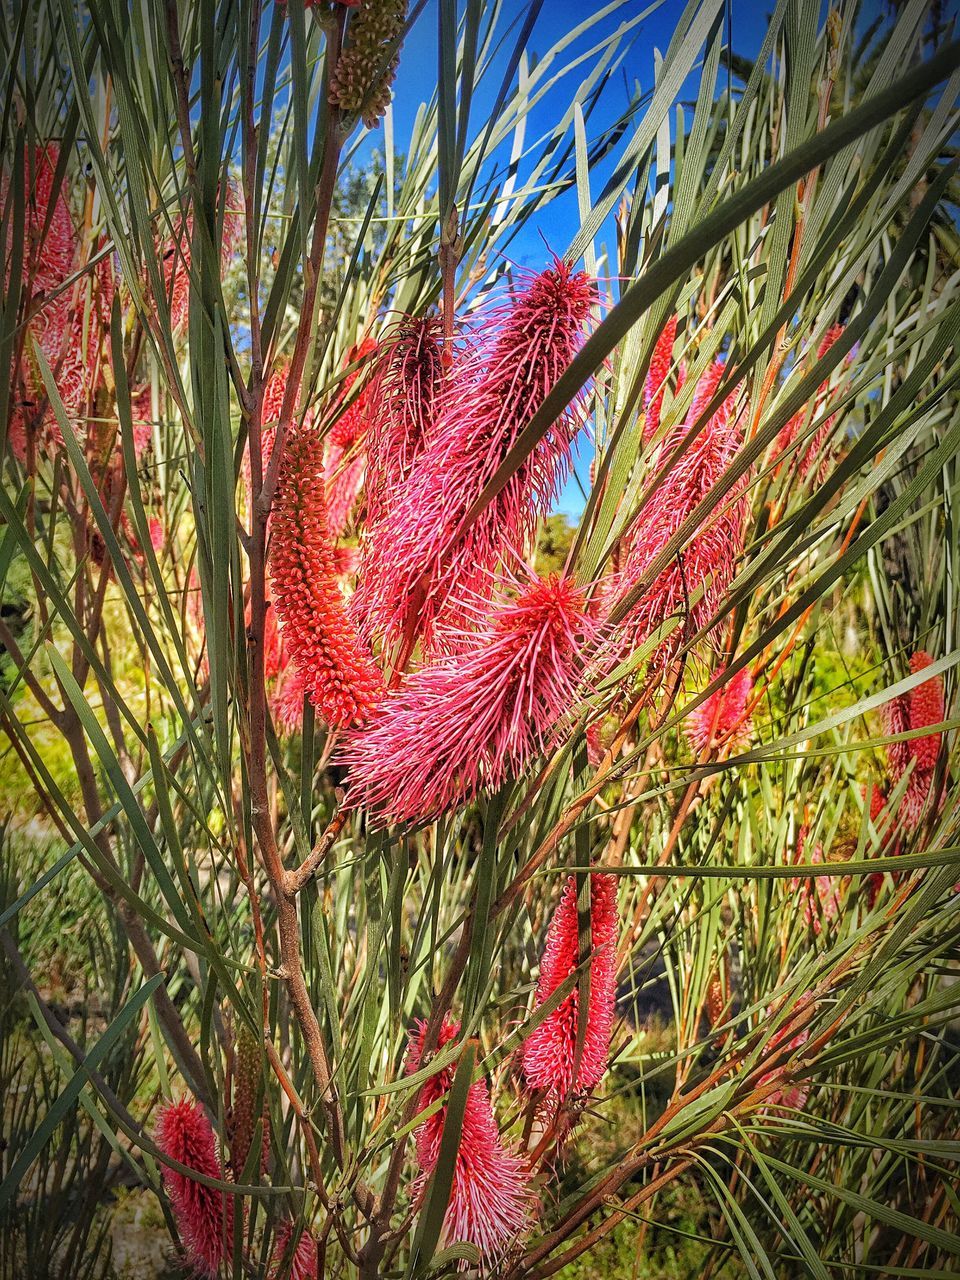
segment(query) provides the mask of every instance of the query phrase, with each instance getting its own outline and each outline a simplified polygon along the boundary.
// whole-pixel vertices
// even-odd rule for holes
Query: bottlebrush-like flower
[[[433,435],[440,408],[444,377],[441,341],[441,322],[436,316],[403,319],[382,345],[372,393],[373,411],[368,441],[367,514],[368,525],[377,522],[399,497],[422,451]],[[374,564],[369,572],[377,572]]]
[[[677,557],[662,569],[618,628],[613,644],[619,650],[637,648],[664,622],[674,616],[685,617],[687,626],[677,626],[657,649],[653,660],[658,664],[678,651],[686,633],[700,631],[717,611],[734,574],[735,563],[742,546],[746,509],[743,482],[719,500],[717,511],[707,516]],[[724,472],[742,443],[735,413],[736,394],[723,401],[651,497],[630,534],[621,578],[621,594],[647,579],[649,568]],[[660,459],[668,458],[701,414],[717,390],[723,367],[718,361],[701,378],[685,422],[673,430],[661,445]],[[698,601],[690,604],[690,597],[702,588]]]
[[[162,1175],[188,1261],[200,1275],[214,1279],[231,1250],[233,1210],[232,1198],[164,1165]],[[158,1115],[155,1134],[158,1147],[167,1156],[207,1177],[223,1180],[223,1169],[217,1153],[214,1132],[201,1106],[185,1098],[161,1108]]]
[[[364,485],[367,462],[366,446],[370,411],[371,388],[369,380],[348,405],[326,436],[325,464],[327,516],[330,535],[335,538],[343,534]],[[368,337],[348,352],[347,365],[365,359],[376,350],[376,342]],[[360,371],[355,369],[344,378],[340,399],[345,398],[357,381]]]
[[[303,1229],[295,1246],[291,1251],[291,1242],[295,1228],[294,1224],[290,1219],[285,1219],[278,1225],[271,1262],[270,1280],[317,1280],[318,1272],[318,1247],[316,1241],[309,1231]]]
[[[357,429],[360,424],[354,419],[348,420],[346,414],[334,427],[328,436],[325,467],[326,481],[326,498],[329,528],[332,536],[337,537],[343,534],[364,484],[367,462],[363,433]]]
[[[786,1084],[785,1087],[772,1093],[765,1102],[765,1109],[779,1109],[800,1110],[804,1107],[810,1092],[810,1086],[807,1081],[794,1084]],[[782,1047],[785,1039],[790,1033],[789,1021],[776,1030],[766,1044],[764,1057],[769,1056]],[[805,1025],[800,1031],[786,1040],[786,1047],[791,1054],[802,1047],[809,1040],[809,1028]],[[761,1086],[771,1081],[784,1067],[782,1060],[778,1066],[760,1076],[757,1084]],[[810,1001],[809,995],[804,995],[798,1003],[798,1008]],[[767,1011],[768,1021],[773,1015],[773,1009]]]
[[[443,1231],[444,1243],[469,1242],[476,1246],[486,1260],[497,1256],[529,1223],[534,1200],[527,1184],[528,1168],[523,1156],[505,1145],[499,1133],[486,1082],[479,1079],[470,1086],[464,1111],[458,1151]],[[446,1103],[415,1130],[416,1151],[421,1173],[415,1192],[421,1192],[438,1159],[447,1110]],[[435,1073],[422,1087],[418,1101],[418,1112],[427,1108],[451,1088],[455,1071],[452,1066]],[[410,1039],[405,1068],[408,1075],[420,1069],[426,1024],[418,1021]],[[438,1038],[438,1048],[455,1039],[461,1025],[446,1016]]]
[[[25,240],[21,267],[23,288],[28,298],[44,299],[41,309],[31,323],[31,330],[41,345],[47,348],[47,334],[53,338],[49,349],[57,349],[70,313],[69,291],[54,296],[74,270],[78,240],[62,187],[55,192],[53,188],[60,157],[59,144],[46,143],[25,154],[24,177],[27,194],[25,205]],[[8,176],[4,174],[0,188],[0,210],[7,229],[4,257],[6,283],[12,246],[13,210],[6,207],[10,193]]]
[[[925,812],[934,781],[942,734],[935,732],[915,738],[887,744],[887,757],[894,780],[900,780],[913,761],[913,766],[898,814],[912,831],[919,824]],[[943,679],[940,675],[918,685],[908,693],[893,699],[883,707],[884,729],[890,735],[941,723],[945,714]],[[930,666],[934,659],[924,651],[919,651],[910,658],[910,669],[914,674]]]
[[[165,298],[170,310],[171,323],[174,329],[182,328],[188,318],[194,220],[192,211],[175,221],[172,234],[157,248],[162,261],[162,274]],[[220,268],[224,272],[237,250],[243,231],[243,198],[236,184],[230,182],[227,189],[220,244]]]
[[[304,700],[307,695],[305,678],[296,666],[291,663],[284,670],[277,679],[270,702],[271,713],[280,730],[289,735],[297,732],[302,725]]]
[[[791,878],[790,889],[800,893],[804,906],[804,917],[807,924],[812,926],[818,936],[825,925],[839,916],[842,904],[841,886],[838,878],[830,876],[818,876],[813,878]],[[796,856],[797,863],[803,861],[808,828],[802,825],[798,834]],[[823,846],[818,843],[809,859],[813,863],[824,863]]]
[[[375,822],[430,820],[459,803],[470,800],[484,787],[495,789],[520,772],[552,741],[573,704],[580,677],[578,654],[596,626],[585,614],[583,592],[567,579],[553,575],[545,579],[533,578],[517,597],[488,610],[479,608],[479,630],[462,634],[451,650],[409,676],[400,687],[387,694],[371,723],[347,740],[343,758],[350,768],[349,803],[368,807]]]
[[[330,103],[349,113],[360,113],[367,128],[375,128],[389,104],[392,86],[399,63],[399,46],[391,53],[391,46],[403,33],[406,14],[406,0],[361,0],[348,28],[347,39],[330,79],[329,96]]]
[[[743,668],[712,694],[686,717],[683,730],[698,757],[709,749],[717,749],[726,754],[735,753],[749,745],[752,737],[752,719],[744,714],[753,690],[753,682],[749,668]]]
[[[319,435],[307,427],[288,432],[281,462],[272,522],[271,566],[276,613],[283,626],[282,637],[285,648],[303,676],[305,689],[319,714],[330,725],[341,729],[364,721],[371,713],[383,689],[380,674],[364,648],[347,614],[338,581],[336,557],[328,531],[324,500],[323,449]]]
[[[918,685],[907,695],[909,703],[909,723],[912,730],[941,723],[945,718],[943,677],[937,676]],[[939,731],[911,740],[906,745],[910,747],[918,769],[924,772],[932,772],[936,767],[939,755],[942,733]],[[915,674],[932,665],[933,659],[926,651],[919,651],[910,658],[911,673]]]
[[[464,519],[578,349],[584,320],[596,295],[589,279],[558,259],[555,266],[530,279],[524,291],[484,317],[484,331],[491,333],[462,356],[445,391],[435,435],[420,457],[403,492],[376,532],[384,551],[376,570],[358,583],[356,612],[385,644],[393,644],[407,634],[412,608],[425,644],[432,643],[437,619],[452,599],[456,605],[447,615],[455,618],[465,599],[489,592],[493,572],[500,559],[512,561],[548,511],[567,468],[581,415],[567,410],[466,532],[460,532]]]
[[[667,322],[655,345],[644,388],[643,402],[646,415],[643,430],[643,439],[645,446],[654,438],[659,428],[664,394],[667,379],[672,363],[672,352],[677,330],[677,318],[674,314]]]
[[[832,413],[814,433],[804,450],[800,463],[800,475],[805,479],[815,464],[818,464],[817,479],[823,481],[830,462],[824,451],[831,434],[837,416]],[[778,453],[785,453],[803,427],[808,411],[804,408],[794,415],[778,435],[775,446]],[[843,326],[835,323],[827,331],[817,349],[817,360],[821,359],[831,348],[843,332]],[[821,411],[829,389],[829,380],[824,380],[818,389],[814,417]]]
[[[575,1063],[579,1013],[579,990],[576,985],[558,1008],[536,1027],[524,1044],[523,1067],[528,1086],[546,1091],[560,1099],[574,1089],[584,1093],[596,1087],[606,1070],[615,1009],[616,944],[618,935],[617,880],[612,874],[590,873],[590,903],[591,953],[588,1011],[580,1061]],[[577,898],[576,877],[568,878],[547,934],[536,994],[536,1006],[540,1007],[576,969],[579,962]]]

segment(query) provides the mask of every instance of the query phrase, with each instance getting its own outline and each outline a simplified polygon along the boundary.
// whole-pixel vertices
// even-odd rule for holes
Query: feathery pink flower
[[[375,822],[430,820],[458,804],[473,799],[482,788],[495,789],[522,771],[552,741],[573,703],[580,679],[578,654],[596,626],[585,614],[583,592],[570,581],[556,575],[543,579],[533,578],[516,597],[484,610],[478,607],[479,629],[461,634],[449,651],[412,674],[396,689],[389,692],[363,732],[349,736],[343,755],[350,769],[349,803],[368,807]]]
[[[723,753],[734,754],[748,746],[752,738],[752,718],[744,715],[753,689],[753,682],[749,668],[744,667],[712,694],[686,717],[683,730],[698,757],[709,749],[717,749]]]
[[[677,331],[677,317],[675,315],[669,318],[655,345],[644,388],[643,402],[646,415],[643,430],[643,440],[645,446],[655,437],[659,429],[664,393],[668,376],[672,363],[672,353]]]
[[[291,662],[279,676],[273,690],[270,702],[271,713],[279,729],[287,735],[296,733],[302,726],[304,700],[307,695],[306,682],[302,672]]]
[[[367,463],[367,444],[371,396],[371,387],[368,381],[345,409],[326,436],[325,463],[327,518],[331,537],[338,538],[345,531],[358,498],[364,487]],[[368,358],[376,349],[377,343],[369,337],[347,352],[347,365]],[[344,378],[339,398],[343,401],[361,375],[361,370],[354,370]]]
[[[804,921],[813,927],[815,933],[819,936],[824,926],[839,916],[842,904],[841,886],[838,878],[830,876],[819,876],[811,878],[793,877],[790,882],[791,891],[800,893],[804,906]],[[807,826],[801,826],[797,841],[796,859],[798,863],[804,861],[804,851],[808,830]],[[812,863],[824,863],[823,846],[818,843],[810,857]]]
[[[591,954],[588,1011],[580,1061],[575,1063],[579,1015],[579,989],[577,985],[556,1009],[536,1027],[523,1046],[523,1068],[529,1087],[543,1090],[560,1099],[574,1089],[584,1093],[596,1087],[606,1070],[615,1010],[616,945],[618,936],[617,879],[612,874],[590,873],[590,904]],[[570,875],[548,930],[536,993],[536,1006],[541,1006],[576,969],[579,962],[577,895],[576,878]]]
[[[886,750],[891,772],[895,782],[904,775],[913,761],[913,766],[898,813],[910,830],[918,826],[926,811],[934,780],[942,736],[939,731],[919,737],[887,744]],[[937,676],[921,683],[908,693],[893,699],[883,707],[884,729],[891,735],[942,723],[945,714],[943,677]],[[930,666],[934,659],[924,650],[911,655],[910,668],[914,674]]]
[[[786,1084],[785,1087],[772,1093],[765,1102],[764,1109],[776,1110],[781,1109],[800,1110],[804,1107],[810,1092],[810,1084],[804,1081],[793,1084]],[[764,1057],[769,1056],[784,1046],[792,1053],[801,1048],[809,1040],[809,1027],[805,1026],[797,1033],[790,1037],[790,1025],[788,1021],[775,1031],[765,1046]],[[769,1082],[782,1069],[784,1064],[782,1059],[778,1066],[760,1076],[757,1084],[761,1086]],[[809,995],[804,995],[798,1002],[798,1008],[809,1002]],[[774,1012],[772,1008],[767,1011],[767,1020],[771,1018]]]
[[[381,345],[372,393],[372,418],[368,441],[367,512],[368,527],[376,524],[400,497],[421,453],[432,438],[440,408],[444,375],[440,320],[433,315],[421,318],[413,317],[403,319]],[[364,550],[365,573],[375,574],[377,570],[372,554]],[[378,546],[374,536],[370,546]]]
[[[162,260],[162,275],[165,297],[170,309],[171,322],[174,329],[180,329],[187,320],[189,308],[190,280],[194,219],[192,209],[185,218],[181,217],[175,221],[172,234],[157,248]],[[220,245],[220,261],[221,271],[225,270],[238,249],[243,231],[242,194],[234,183],[230,182],[227,189]]]
[[[152,408],[152,397],[150,385],[146,385],[133,395],[131,405],[132,427],[134,454],[138,461],[150,446],[152,442],[153,431]]]
[[[25,239],[22,263],[22,287],[29,298],[45,300],[38,314],[31,323],[31,331],[44,348],[57,349],[70,313],[70,292],[52,296],[68,279],[74,268],[78,245],[78,240],[62,186],[55,194],[53,187],[60,156],[59,144],[51,142],[40,146],[25,154],[24,177],[27,194],[25,205]],[[4,256],[6,282],[12,245],[13,211],[6,208],[9,192],[9,177],[4,173],[0,187],[0,208],[7,226]]]
[[[450,1196],[444,1220],[443,1243],[468,1242],[476,1246],[485,1259],[498,1257],[508,1243],[529,1225],[534,1199],[527,1183],[529,1172],[525,1158],[504,1143],[498,1129],[486,1082],[478,1079],[469,1088],[463,1119]],[[414,1131],[417,1156],[421,1171],[414,1194],[421,1194],[438,1159],[447,1109],[445,1104]],[[455,1071],[452,1065],[434,1074],[421,1088],[417,1111],[423,1111],[450,1089]],[[405,1067],[407,1074],[415,1073],[421,1065],[426,1023],[419,1020],[410,1038]],[[438,1049],[457,1037],[461,1024],[446,1016],[438,1038]]]
[[[296,1225],[289,1219],[285,1219],[278,1225],[271,1261],[270,1280],[316,1280],[318,1273],[318,1249],[316,1241],[310,1232],[305,1229],[300,1234],[295,1247],[291,1250],[291,1243]]]
[[[60,154],[58,143],[48,143],[25,154],[24,177],[27,194],[25,205],[25,233],[21,271],[21,287],[33,310],[20,367],[12,369],[13,391],[9,428],[10,442],[16,456],[22,460],[26,457],[28,424],[33,423],[38,403],[46,398],[43,384],[34,362],[32,343],[36,342],[50,365],[56,367],[71,327],[71,292],[62,288],[74,269],[79,242],[62,188],[54,194],[53,185]],[[0,182],[0,212],[7,228],[4,249],[4,286],[8,286],[12,246],[13,210],[8,209],[9,179],[5,173]],[[49,427],[53,416],[47,411],[44,424]]]
[[[188,1261],[200,1275],[213,1279],[218,1275],[221,1264],[231,1253],[233,1210],[232,1198],[164,1165],[162,1175]],[[223,1181],[224,1175],[212,1127],[201,1107],[191,1100],[184,1098],[162,1108],[158,1115],[155,1134],[158,1147],[167,1156],[205,1176]]]
[[[837,416],[832,413],[814,433],[805,448],[800,461],[800,473],[804,480],[817,463],[817,480],[822,483],[829,467],[829,456],[824,452]],[[779,434],[775,443],[776,452],[783,454],[789,448],[803,427],[807,414],[805,406],[793,416]],[[843,326],[835,323],[827,331],[817,349],[817,360],[821,359],[843,333]],[[825,402],[829,387],[829,379],[822,381],[817,393],[814,417],[820,412]]]
[[[557,260],[556,265],[529,280],[524,291],[484,316],[483,337],[462,355],[447,386],[433,436],[420,455],[398,501],[385,514],[377,533],[384,554],[359,583],[354,607],[369,631],[389,647],[410,633],[411,613],[426,646],[432,643],[439,616],[459,621],[466,599],[488,593],[498,561],[513,562],[551,504],[569,465],[571,447],[582,417],[574,408],[565,412],[465,533],[461,524],[579,347],[585,319],[597,295],[586,275]]]
[[[700,631],[715,614],[734,575],[736,559],[742,547],[747,505],[742,481],[719,501],[719,509],[706,517],[677,557],[662,569],[619,626],[613,642],[618,651],[636,649],[663,623],[674,616],[685,618],[686,624],[677,626],[658,647],[652,659],[658,664],[679,650],[687,633]],[[652,496],[628,536],[625,560],[620,576],[621,595],[647,579],[650,567],[719,479],[741,446],[741,437],[735,413],[736,392],[722,402]],[[718,361],[700,378],[688,416],[660,445],[660,460],[668,458],[705,409],[717,390],[724,366]],[[702,587],[700,599],[690,604],[690,597]]]
[[[319,715],[332,727],[343,728],[364,721],[371,713],[383,689],[380,675],[349,619],[337,577],[336,557],[328,531],[324,501],[322,444],[319,435],[311,429],[295,429],[288,433],[280,466],[278,487],[272,517],[271,570],[274,587],[274,603],[282,628],[283,645],[304,678],[305,688]]]

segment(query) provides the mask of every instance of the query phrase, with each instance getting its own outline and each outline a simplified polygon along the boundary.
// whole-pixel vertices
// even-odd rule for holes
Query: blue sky
[[[615,120],[628,103],[638,83],[642,92],[653,85],[655,51],[665,52],[684,7],[684,0],[666,0],[631,30],[625,56],[588,123],[589,139]],[[396,148],[402,152],[421,102],[430,96],[437,83],[437,4],[431,0],[406,41],[395,86],[393,105]],[[563,253],[579,228],[576,192],[572,190],[555,199],[534,215],[509,246],[510,260],[536,269],[546,264],[547,248]],[[605,7],[599,0],[546,0],[527,46],[532,55],[543,55],[557,38]],[[471,110],[470,137],[476,136],[486,125],[508,55],[529,6],[522,0],[505,0],[502,23],[513,24],[498,68],[479,87]],[[765,30],[766,6],[760,8],[751,0],[731,0],[726,16],[733,50],[749,59],[758,52]],[[573,92],[592,64],[591,60],[564,79],[532,111],[527,128],[527,144],[552,127],[568,105]],[[646,6],[641,0],[627,0],[615,12],[589,21],[586,31],[560,56],[563,62],[589,50]],[[572,475],[561,495],[556,509],[576,519],[584,506],[581,489]],[[697,63],[677,99],[686,108],[688,124],[700,74]],[[613,165],[612,157],[590,174],[592,194],[597,197]],[[864,0],[859,20],[864,27],[883,6],[883,0]],[[577,470],[585,477],[592,453],[589,444],[581,452]],[[612,226],[606,227],[597,240],[613,248]],[[371,145],[382,145],[382,134],[371,135]]]

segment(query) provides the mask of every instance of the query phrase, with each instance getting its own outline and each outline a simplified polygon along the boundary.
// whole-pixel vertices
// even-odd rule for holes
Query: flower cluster
[[[172,1207],[187,1259],[198,1275],[215,1278],[219,1273],[222,1262],[230,1257],[233,1229],[233,1198],[177,1170],[163,1166],[163,1181]],[[197,1103],[185,1098],[160,1108],[155,1131],[157,1145],[164,1155],[206,1177],[222,1181],[224,1172],[209,1119]]]
[[[575,985],[559,1006],[536,1027],[525,1043],[523,1063],[525,1077],[531,1088],[542,1090],[554,1098],[562,1098],[573,1089],[583,1093],[595,1088],[605,1073],[614,1015],[616,956],[618,925],[616,876],[592,872],[590,879],[590,924],[591,950],[588,1005],[582,1042],[577,1053],[580,1014],[579,985]],[[569,877],[547,933],[535,999],[539,1007],[576,971],[579,961],[577,878]]]
[[[276,1234],[271,1261],[270,1280],[316,1280],[318,1263],[318,1249],[317,1242],[309,1231],[303,1229],[294,1242],[295,1225],[291,1219],[284,1219],[280,1224]]]
[[[814,432],[801,452],[799,466],[801,476],[805,479],[816,465],[816,480],[821,483],[826,477],[830,462],[829,444],[837,414],[830,414]],[[775,446],[778,453],[785,453],[798,437],[808,417],[808,409],[804,407],[795,414],[778,435]],[[817,360],[821,359],[843,333],[843,325],[835,324],[828,329],[817,349]],[[829,380],[825,380],[819,387],[814,404],[814,417],[821,412],[826,402],[829,389]]]
[[[192,211],[177,218],[169,235],[162,238],[157,247],[162,266],[162,280],[164,291],[164,303],[169,309],[171,324],[175,330],[182,330],[188,318],[190,293],[190,280],[193,251],[194,217]],[[220,270],[225,270],[238,249],[243,231],[242,196],[235,183],[229,182],[224,193],[224,206],[220,242]]]
[[[477,602],[477,630],[460,632],[449,651],[414,672],[384,697],[369,724],[349,737],[343,757],[350,769],[350,803],[367,807],[375,821],[426,821],[473,797],[484,787],[495,789],[521,772],[554,736],[574,702],[580,674],[578,654],[595,627],[585,612],[583,593],[569,579],[555,575],[544,579],[534,578],[515,596],[489,607]]]
[[[684,722],[684,731],[691,745],[699,757],[710,751],[716,750],[722,755],[735,753],[746,748],[752,739],[752,721],[747,711],[753,688],[753,681],[749,668],[743,668],[711,694],[687,716]],[[717,678],[722,678],[724,672],[717,672]]]
[[[329,94],[330,102],[344,112],[360,114],[368,128],[374,128],[385,113],[390,101],[392,85],[399,64],[400,40],[405,26],[406,0],[359,0],[348,29],[346,42],[330,78]]]
[[[304,689],[322,718],[333,727],[344,728],[368,719],[381,693],[381,676],[350,621],[338,581],[336,554],[328,532],[324,493],[323,443],[318,433],[309,427],[299,427],[287,433],[280,467],[277,493],[272,519],[271,571],[274,585],[274,603],[282,628],[283,644],[302,676]]]
[[[535,1027],[524,1043],[522,1065],[528,1087],[541,1093],[553,1114],[570,1093],[582,1094],[596,1088],[606,1071],[614,1013],[616,950],[618,930],[616,876],[599,872],[589,875],[591,945],[585,1025],[580,1043],[579,989],[585,977]],[[466,1241],[475,1244],[486,1261],[497,1256],[531,1222],[535,1202],[527,1160],[503,1141],[497,1125],[486,1082],[476,1081],[469,1087],[443,1235],[449,1241]],[[579,966],[577,891],[576,877],[569,878],[547,932],[535,1002],[539,1010]],[[416,1108],[421,1113],[440,1101],[441,1105],[415,1130],[416,1154],[421,1173],[413,1193],[421,1194],[438,1159],[447,1113],[446,1096],[454,1079],[454,1067],[450,1065],[435,1072],[421,1087]],[[410,1037],[405,1067],[408,1075],[418,1071],[423,1062],[426,1022],[417,1022]],[[461,1025],[448,1015],[439,1030],[438,1050],[456,1039]]]
[[[658,468],[678,453],[662,483],[650,497],[629,534],[619,581],[621,598],[640,590],[641,594],[619,625],[614,643],[618,655],[635,649],[672,618],[678,622],[658,646],[653,660],[661,664],[677,653],[688,636],[704,629],[716,613],[734,575],[736,560],[742,548],[747,508],[743,480],[721,499],[717,509],[702,521],[684,548],[650,580],[652,567],[685,522],[691,517],[729,466],[741,445],[736,392],[725,398],[681,452],[678,447],[702,417],[718,391],[724,371],[724,364],[717,360],[699,380],[686,419],[664,437],[657,456]]]
[[[529,280],[523,292],[483,314],[483,336],[460,353],[444,391],[437,419],[405,486],[370,534],[379,544],[369,559],[371,571],[358,583],[356,609],[373,635],[389,648],[414,629],[428,647],[436,640],[437,626],[459,621],[470,599],[489,592],[498,563],[515,560],[549,508],[566,471],[581,416],[577,411],[564,412],[481,513],[468,520],[472,508],[517,443],[530,420],[575,353],[596,291],[586,276],[561,262]]]
[[[486,1258],[495,1257],[529,1222],[533,1198],[527,1184],[527,1168],[524,1158],[505,1144],[499,1132],[486,1083],[479,1079],[470,1086],[466,1101],[450,1196],[444,1222],[444,1235],[447,1242],[462,1241],[474,1244]],[[439,1156],[448,1107],[445,1102],[415,1130],[416,1156],[422,1173],[417,1189],[422,1192]],[[424,1111],[448,1092],[453,1081],[453,1067],[447,1067],[433,1074],[420,1089],[417,1111]],[[419,1070],[422,1061],[426,1024],[419,1021],[410,1037],[405,1069],[409,1075]],[[438,1049],[456,1038],[461,1025],[447,1016],[438,1036]]]
[[[804,918],[807,925],[812,927],[818,936],[828,924],[839,916],[842,904],[841,879],[831,876],[817,876],[806,880],[795,876],[790,882],[791,891],[799,894],[804,907]],[[802,825],[798,834],[796,854],[796,862],[802,863],[809,829]],[[824,854],[822,844],[818,843],[810,856],[810,863],[824,863]]]
[[[914,830],[920,823],[928,809],[933,790],[942,737],[940,730],[925,735],[887,744],[887,758],[892,778],[896,783],[910,770],[903,799],[898,812],[907,829]],[[942,677],[936,676],[919,684],[908,693],[891,700],[883,709],[885,730],[890,736],[939,724],[944,720],[944,689]],[[926,651],[918,651],[910,657],[910,671],[915,674],[930,666],[934,660]]]

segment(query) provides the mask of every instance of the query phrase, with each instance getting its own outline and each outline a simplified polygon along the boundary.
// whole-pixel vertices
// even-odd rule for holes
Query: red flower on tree
[[[597,1086],[605,1073],[615,1010],[616,943],[618,934],[617,881],[612,874],[590,873],[590,899],[591,956],[587,1020],[578,1063],[576,1052],[579,1021],[579,986],[575,986],[561,1004],[536,1027],[524,1044],[523,1060],[524,1073],[529,1086],[562,1098],[572,1090],[586,1092]],[[536,994],[536,1006],[543,1004],[576,969],[579,962],[577,891],[576,877],[569,877],[548,930]]]

